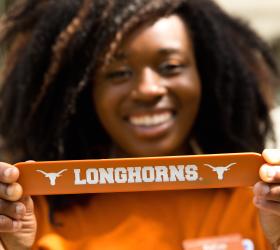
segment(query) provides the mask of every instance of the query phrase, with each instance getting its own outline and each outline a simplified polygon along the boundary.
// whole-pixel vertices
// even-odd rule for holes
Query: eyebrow
[[[163,48],[158,51],[160,53],[158,54],[165,55],[174,54],[178,54],[180,51],[180,49],[178,48]]]
[[[169,47],[171,48],[162,48],[158,50],[158,54],[162,55],[163,56],[171,54],[178,54],[181,50],[179,48],[171,47],[173,48]],[[117,61],[121,61],[127,59],[128,55],[124,52],[119,52],[118,54],[117,52],[113,58]]]

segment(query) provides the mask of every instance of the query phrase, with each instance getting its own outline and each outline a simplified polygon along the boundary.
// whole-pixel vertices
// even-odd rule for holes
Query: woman
[[[264,149],[264,140],[270,129],[267,100],[260,90],[265,84],[259,71],[264,66],[272,75],[276,70],[266,45],[247,27],[237,20],[227,15],[212,2],[204,0],[166,0],[94,1],[90,0],[50,1],[26,1],[10,12],[3,21],[3,39],[9,47],[1,95],[1,132],[13,162],[33,159],[38,161],[45,160],[126,157],[253,151],[260,152]],[[37,249],[179,249],[185,239],[233,233],[239,233],[246,238],[250,238],[258,249],[268,248],[269,243],[279,247],[279,231],[278,185],[269,185],[262,182],[255,185],[255,205],[261,209],[262,221],[269,242],[265,240],[255,207],[251,203],[252,195],[249,189],[202,190],[60,196],[56,197],[22,197],[21,186],[17,183],[18,169],[8,163],[1,163],[1,217],[0,225],[2,246],[7,249],[24,249],[32,246]],[[264,171],[278,170],[264,165],[261,171],[264,181],[279,183],[278,171],[274,177]],[[279,151],[263,151],[267,163],[280,164]]]

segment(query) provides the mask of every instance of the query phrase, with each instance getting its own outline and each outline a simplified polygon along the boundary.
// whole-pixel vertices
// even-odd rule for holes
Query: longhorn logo
[[[68,170],[66,169],[64,169],[56,173],[47,173],[41,170],[35,170],[38,172],[42,173],[45,177],[49,178],[50,182],[50,185],[54,186],[56,183],[56,178],[61,176],[62,173]]]
[[[229,165],[225,166],[219,166],[215,167],[209,164],[203,164],[206,166],[210,167],[213,171],[217,173],[218,177],[218,180],[223,180],[224,176],[224,173],[229,170],[231,166],[235,165],[237,163],[230,163]]]

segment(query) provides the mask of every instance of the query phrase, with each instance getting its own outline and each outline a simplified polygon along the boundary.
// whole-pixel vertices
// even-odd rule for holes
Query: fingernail
[[[3,172],[4,177],[10,177],[12,175],[13,169],[14,168],[7,168],[4,172],[4,174]]]
[[[18,214],[22,214],[23,210],[23,206],[21,205],[17,205],[16,208],[16,213]]]
[[[263,200],[259,197],[254,197],[254,203],[257,205],[261,205],[263,202]]]
[[[12,196],[14,192],[14,188],[12,186],[8,186],[6,189],[6,193],[8,196]]]
[[[22,224],[18,221],[13,221],[13,228],[16,230],[20,229],[21,225]]]
[[[270,191],[270,190],[269,186],[265,185],[263,185],[262,191],[262,195],[267,195]]]
[[[271,167],[267,168],[266,172],[266,176],[270,179],[271,179],[275,176],[276,172],[273,168],[274,167]]]

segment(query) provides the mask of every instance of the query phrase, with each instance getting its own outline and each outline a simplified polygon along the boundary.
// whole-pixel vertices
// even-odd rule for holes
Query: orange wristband
[[[15,164],[19,169],[20,173],[19,182],[23,188],[24,194],[33,195],[67,194],[90,193],[115,192],[146,191],[187,189],[220,188],[251,186],[255,184],[259,179],[259,168],[265,162],[261,155],[256,153],[236,153],[232,154],[195,155],[185,156],[134,158],[89,160],[58,161],[40,162],[23,162]]]

